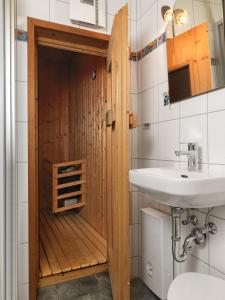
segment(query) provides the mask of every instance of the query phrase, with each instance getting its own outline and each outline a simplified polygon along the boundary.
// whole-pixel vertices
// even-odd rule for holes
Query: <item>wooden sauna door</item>
[[[115,17],[109,46],[107,62],[108,73],[107,76],[107,99],[108,105],[106,117],[107,133],[107,209],[108,231],[108,254],[109,268],[113,297],[114,300],[126,300],[130,299],[130,264],[129,241],[129,183],[128,179],[129,151],[129,87],[130,71],[128,41],[128,7],[126,6],[119,11]]]

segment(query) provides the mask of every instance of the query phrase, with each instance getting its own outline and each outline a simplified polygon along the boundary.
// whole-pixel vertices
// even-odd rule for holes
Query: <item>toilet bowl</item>
[[[198,273],[183,273],[177,277],[172,283],[169,288],[167,300],[225,300],[225,280],[220,279],[212,276]]]

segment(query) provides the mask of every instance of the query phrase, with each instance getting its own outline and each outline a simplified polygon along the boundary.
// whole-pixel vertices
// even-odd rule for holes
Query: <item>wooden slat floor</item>
[[[106,240],[89,225],[82,217],[77,214],[54,215],[49,212],[40,213],[40,278],[63,273],[100,264],[107,263],[107,249]]]

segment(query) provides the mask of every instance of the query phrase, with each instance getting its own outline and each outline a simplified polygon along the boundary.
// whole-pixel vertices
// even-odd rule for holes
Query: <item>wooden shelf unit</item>
[[[85,206],[86,186],[86,160],[76,160],[78,161],[73,161],[61,163],[53,163],[52,166],[52,212],[55,213],[66,211],[71,209],[78,208]],[[77,201],[76,203],[72,203],[76,199]],[[72,202],[69,204],[64,204],[67,202]]]

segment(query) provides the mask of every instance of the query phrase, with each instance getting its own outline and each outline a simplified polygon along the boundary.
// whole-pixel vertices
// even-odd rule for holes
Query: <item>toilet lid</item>
[[[220,279],[212,276],[198,273],[183,273],[174,280],[170,286],[168,294],[168,300],[225,300],[225,280]]]

